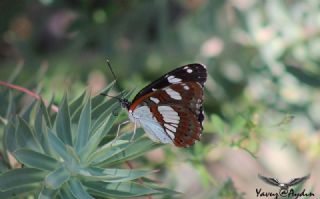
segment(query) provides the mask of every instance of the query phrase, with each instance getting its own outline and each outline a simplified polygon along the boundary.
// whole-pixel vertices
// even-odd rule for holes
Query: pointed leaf
[[[95,109],[93,109],[92,114],[92,120],[94,120],[92,129],[92,133],[93,133],[103,124],[105,119],[111,115],[109,114],[113,114],[113,109],[114,111],[116,107],[120,105],[119,104],[115,99],[111,99],[107,101],[99,106]]]
[[[48,121],[50,122],[50,124],[53,124],[56,119],[57,113],[58,112],[54,112],[52,108],[54,104],[55,96],[53,95],[48,105],[47,106],[46,110],[49,116],[49,120],[47,121],[47,119],[46,119],[48,127],[49,125],[49,124]],[[54,126],[50,125],[50,129],[51,128]]]
[[[146,170],[141,170],[121,169],[104,169],[96,167],[91,167],[89,168],[85,168],[81,170],[79,174],[83,176],[83,178],[87,181],[94,181],[115,182],[121,182],[133,180],[147,175],[151,173],[150,171]]]
[[[60,192],[59,195],[61,199],[76,199],[73,195],[67,183],[64,185],[63,185],[61,189],[60,188]]]
[[[86,144],[89,138],[90,133],[91,117],[91,101],[89,96],[82,110],[80,118],[76,135],[76,151],[79,152]]]
[[[49,156],[43,154],[27,149],[20,149],[14,152],[14,154],[15,158],[21,163],[30,167],[37,168],[37,169],[46,170],[50,171],[55,169],[59,166],[59,162],[53,158]]]
[[[104,164],[115,164],[124,161],[132,159],[142,155],[147,152],[159,147],[163,145],[152,141],[148,138],[146,137],[139,138],[139,139],[125,148],[127,149],[109,158]]]
[[[29,168],[19,168],[21,169],[17,169],[11,170],[0,175],[0,191],[5,191],[13,189],[19,187],[32,184],[34,183],[41,182],[44,178],[46,174],[45,172],[37,169]]]
[[[70,106],[70,113],[75,113],[78,108],[81,107],[86,95],[86,91],[84,91],[81,95],[71,102],[69,108]]]
[[[26,148],[31,149],[35,151],[42,151],[41,145],[39,143],[35,138],[35,137],[29,126],[26,122],[26,121],[21,118],[18,118],[19,123],[18,126],[16,133],[17,144],[22,148]]]
[[[0,174],[5,172],[9,170],[9,166],[10,167],[8,163],[10,161],[4,160],[6,161],[0,161]]]
[[[93,97],[92,100],[92,106],[93,110],[95,108],[102,103],[105,99],[105,97],[104,97],[99,94],[98,95]],[[109,93],[109,92],[113,87],[115,83],[115,81],[112,81],[106,88],[99,92],[102,93],[107,93],[105,94]]]
[[[72,138],[71,127],[70,118],[69,109],[67,101],[67,95],[65,95],[63,99],[60,108],[59,106],[59,111],[57,115],[56,122],[56,131],[58,136],[62,142],[71,146],[73,145]]]
[[[118,154],[122,153],[125,149],[126,150],[129,145],[129,141],[125,140],[118,140],[114,143],[112,143],[113,141],[101,147],[96,151],[92,154],[90,156],[88,159],[88,162],[92,163],[94,165],[98,165],[108,163],[110,158],[117,155]]]
[[[30,120],[30,116],[33,109],[36,104],[37,100],[33,99],[31,103],[23,109],[19,115],[22,116],[20,117],[24,119],[24,120],[29,122]]]
[[[171,197],[175,195],[181,194],[181,192],[179,192],[169,189],[158,186],[160,185],[154,184],[152,185],[148,184],[149,187],[155,190],[159,191],[159,193],[154,194],[156,195],[160,194],[165,195],[167,195]]]
[[[138,183],[130,182],[113,183],[93,182],[86,182],[85,184],[88,188],[90,193],[91,193],[96,196],[105,197],[112,197],[116,198],[125,197],[133,197],[144,196],[153,194],[162,193],[158,191]]]
[[[8,151],[12,153],[14,151],[18,148],[18,145],[16,141],[15,132],[16,130],[14,125],[11,121],[5,126],[4,133],[3,144],[5,152],[6,151]]]
[[[36,116],[34,123],[35,132],[35,136],[40,143],[42,147],[42,148],[46,154],[52,154],[48,139],[48,135],[47,126],[44,115],[42,114],[41,105],[40,103]]]
[[[51,120],[49,114],[45,105],[42,99],[40,101],[40,109],[43,116],[46,122],[46,125],[50,128],[52,128]],[[50,106],[52,105],[48,105],[48,109]]]
[[[22,69],[24,64],[23,61],[20,61],[15,68],[11,73],[7,81],[10,83],[13,83],[18,77],[21,72]]]
[[[72,194],[78,199],[94,199],[93,197],[89,195],[79,180],[75,179],[71,179],[69,182],[69,184]]]
[[[25,198],[22,196],[27,196],[28,194],[36,191],[40,186],[40,184],[28,184],[26,185],[22,185],[18,187],[5,191],[0,191],[0,198],[3,199],[16,197],[14,198]]]
[[[66,161],[71,160],[72,158],[68,153],[68,151],[66,147],[62,141],[50,130],[49,129],[48,136],[49,143],[53,150],[54,151],[62,158]]]
[[[92,134],[94,134],[97,130],[103,124],[104,120],[112,114],[112,115],[116,117],[113,112],[117,108],[122,108],[120,107],[119,106],[119,101],[114,98],[112,98],[107,101],[94,109],[93,108],[92,115],[92,119],[95,120],[95,121],[92,126]],[[132,94],[129,92],[124,92],[123,96],[126,98]]]
[[[56,198],[56,196],[59,192],[59,190],[47,189],[49,188],[43,187],[41,191],[38,196],[38,199],[49,199]]]
[[[113,124],[117,117],[108,115],[110,116],[104,120],[104,122],[96,132],[92,133],[92,135],[87,143],[80,152],[81,156],[80,156],[82,160],[86,160],[88,156],[98,148],[99,144],[102,140],[109,132],[113,125]]]
[[[58,189],[64,183],[70,179],[70,172],[63,166],[50,173],[45,177],[45,186],[50,189]]]
[[[9,102],[6,115],[7,120],[9,120],[14,116],[16,112],[16,108],[14,103],[14,99],[11,91],[9,91],[8,104]]]
[[[66,148],[68,153],[73,159],[72,158],[73,162],[74,162],[78,164],[80,163],[80,159],[79,156],[73,147],[67,145]]]

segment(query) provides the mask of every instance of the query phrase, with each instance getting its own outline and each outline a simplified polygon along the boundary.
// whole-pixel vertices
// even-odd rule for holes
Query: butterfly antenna
[[[112,74],[115,81],[117,81],[117,78],[112,68],[110,61],[107,59],[107,64]]]
[[[115,82],[117,83],[115,84],[118,84],[116,75],[115,74],[112,68],[111,63],[107,58],[106,62],[107,60],[107,64],[109,68],[109,69],[111,72]],[[100,95],[105,96],[106,96],[118,99],[118,100],[122,99],[120,97],[112,96],[110,96],[105,93],[100,93]]]

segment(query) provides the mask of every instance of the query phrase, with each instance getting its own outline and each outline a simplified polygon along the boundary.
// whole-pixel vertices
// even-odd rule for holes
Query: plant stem
[[[0,81],[0,85],[16,90],[23,92],[28,95],[38,100],[41,100],[41,96],[34,92],[29,90],[26,88],[16,85],[6,82]],[[53,112],[58,112],[58,107],[54,105],[53,106],[52,104],[51,109]],[[47,105],[48,104],[45,100],[45,104]]]

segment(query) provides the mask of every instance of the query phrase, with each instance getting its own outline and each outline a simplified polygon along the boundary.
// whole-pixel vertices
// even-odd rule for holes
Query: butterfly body
[[[136,127],[142,127],[152,141],[164,143],[172,143],[176,146],[181,147],[187,147],[193,145],[196,140],[200,140],[201,133],[203,128],[202,124],[204,117],[202,105],[203,103],[203,90],[204,84],[207,78],[207,74],[206,67],[201,64],[190,64],[178,68],[164,75],[141,90],[130,103],[127,99],[121,99],[122,107],[127,108],[129,119],[134,123]]]

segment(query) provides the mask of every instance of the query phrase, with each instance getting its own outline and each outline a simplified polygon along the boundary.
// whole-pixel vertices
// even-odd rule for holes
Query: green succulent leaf
[[[89,167],[91,168],[86,168],[81,170],[80,173],[85,180],[86,178],[86,181],[94,181],[115,182],[121,182],[133,180],[147,175],[151,173],[150,171],[145,170],[141,170],[121,169],[106,169],[95,167]]]
[[[7,80],[8,83],[13,83],[18,77],[21,72],[21,71],[23,67],[23,66],[22,64],[18,64],[12,72]]]
[[[11,91],[9,91],[8,100],[8,104],[9,102],[6,114],[6,117],[8,120],[12,118],[14,115],[16,111],[16,108],[14,102],[13,96]]]
[[[72,139],[71,126],[69,110],[69,107],[67,101],[67,96],[66,93],[59,108],[59,111],[57,115],[55,126],[56,126],[56,131],[58,136],[63,142],[63,143],[67,144],[71,146],[73,145]]]
[[[157,185],[151,184],[153,185],[148,184],[149,187],[155,190],[159,191],[159,193],[155,193],[154,195],[159,195],[157,194],[166,195],[170,196],[170,198],[174,195],[181,194],[181,192],[179,192],[169,189],[161,187],[160,187]]]
[[[114,109],[115,109],[117,105],[118,107],[118,103],[115,99],[111,99],[107,101],[99,106],[95,109],[93,109],[92,113],[92,117],[94,121],[92,127],[93,125],[92,129],[91,134],[94,134],[97,130],[98,129],[103,125],[106,119],[107,118],[108,118]],[[98,118],[97,116],[98,114]]]
[[[20,187],[16,187],[6,191],[0,191],[0,198],[4,199],[9,198],[22,198],[28,194],[36,191],[40,186],[39,184],[30,184],[26,185],[21,185]]]
[[[23,109],[19,115],[26,121],[30,121],[30,119],[31,113],[34,108],[34,107],[36,104],[37,100],[33,100],[30,104]]]
[[[69,181],[69,185],[72,193],[77,199],[94,199],[93,197],[88,194],[88,193],[85,189],[81,182],[78,180],[73,178]]]
[[[44,115],[43,117],[42,111],[41,104],[38,108],[38,109],[34,124],[35,130],[35,136],[40,143],[42,147],[42,148],[46,154],[52,154],[51,148],[49,144],[48,138],[48,134],[47,125],[45,119]]]
[[[29,167],[35,168],[37,169],[46,170],[50,171],[53,170],[59,166],[59,162],[53,158],[51,157],[35,151],[33,151],[29,149],[20,149],[14,152],[14,154],[15,158],[21,163]]]
[[[158,146],[162,146],[162,144],[159,144],[152,141],[149,138],[145,137],[141,137],[134,142],[127,146],[126,149],[119,153],[110,157],[106,163],[109,165],[110,164],[114,164],[118,163],[135,158],[139,156],[140,156],[146,152],[154,149],[160,147]]]
[[[109,132],[112,127],[113,124],[117,117],[113,116],[110,115],[106,118],[104,122],[96,132],[92,135],[87,143],[82,149],[80,153],[81,154],[80,156],[82,160],[87,160],[88,156],[94,152],[95,151],[96,151],[101,141]]]
[[[49,116],[48,120],[49,118],[49,121],[45,120],[47,121],[47,125],[51,128],[52,128],[52,124],[51,126],[52,123],[53,125],[56,118],[57,114],[56,112],[52,112],[52,108],[54,104],[55,96],[53,95],[50,100],[46,108],[45,107],[44,105],[44,107],[46,110],[47,113],[52,113],[47,116]],[[49,124],[50,122],[50,125]]]
[[[22,168],[18,169],[10,170],[0,175],[0,191],[5,191],[13,189],[20,187],[23,187],[32,184],[40,182],[45,178],[46,172],[43,171],[38,169],[30,168]]]
[[[18,145],[16,141],[15,134],[16,129],[15,128],[15,127],[11,120],[6,126],[4,130],[4,136],[3,141],[4,149],[6,152],[8,151],[12,153],[13,152],[18,148]]]
[[[46,122],[46,125],[51,128],[52,128],[52,126],[49,114],[47,109],[42,99],[40,101],[40,106],[39,104],[41,112]],[[48,107],[49,109],[51,105],[48,105]]]
[[[70,172],[63,166],[61,166],[61,167],[50,173],[45,177],[45,184],[46,188],[53,189],[58,189],[64,183],[69,180],[70,176]]]
[[[86,95],[86,91],[83,91],[81,95],[71,102],[69,106],[70,113],[74,113],[73,114],[80,112],[77,110],[81,107]],[[71,116],[74,117],[74,115]]]
[[[113,144],[111,140],[111,143],[105,144],[105,145],[101,147],[93,153],[92,154],[89,158],[88,162],[92,163],[94,165],[106,164],[110,162],[110,158],[122,152],[127,149],[129,141],[125,140],[116,140]]]
[[[76,135],[75,136],[75,144],[76,150],[78,153],[81,149],[81,148],[85,146],[88,141],[90,135],[91,121],[91,102],[90,97],[88,97],[85,104],[80,116],[80,118]]]
[[[139,184],[131,181],[147,176],[152,171],[142,170],[135,170],[112,168],[103,168],[98,166],[114,165],[139,156],[148,151],[160,146],[142,135],[144,134],[142,130],[137,131],[135,142],[129,143],[132,134],[126,134],[109,143],[106,137],[112,128],[114,123],[118,117],[113,114],[114,108],[119,105],[116,99],[107,99],[101,96],[96,96],[91,99],[83,94],[68,106],[66,94],[61,103],[58,113],[49,115],[44,103],[40,101],[35,109],[33,104],[27,112],[35,114],[33,128],[24,120],[13,116],[5,125],[4,139],[4,148],[6,152],[11,152],[18,161],[23,164],[25,168],[6,171],[6,165],[0,170],[5,173],[0,174],[0,198],[21,197],[39,194],[36,198],[47,199],[51,198],[72,199],[91,199],[95,196],[102,198],[111,197],[115,198],[140,196],[152,194],[162,194],[161,188],[149,183]],[[109,85],[104,92],[108,92],[113,85]],[[51,122],[54,122],[54,127],[51,127]],[[3,159],[8,159],[5,154]],[[127,91],[126,96],[131,95]]]
[[[153,189],[144,185],[132,182],[111,183],[95,182],[88,182],[84,184],[88,187],[89,192],[93,194],[94,195],[104,197],[113,197],[117,198],[122,197],[135,197],[161,193],[162,192]]]
[[[49,189],[45,187],[44,186],[38,196],[38,199],[51,199],[56,197],[59,192],[59,190],[55,189]]]
[[[42,151],[41,145],[39,143],[36,139],[28,124],[27,125],[26,121],[21,118],[18,117],[18,128],[15,136],[17,140],[17,144],[22,148],[29,148],[34,150],[35,151]]]
[[[53,150],[62,158],[66,161],[70,161],[72,158],[68,152],[68,151],[64,143],[56,136],[52,130],[49,130],[48,137],[49,143]]]
[[[93,109],[102,103],[105,99],[105,97],[104,97],[99,94],[95,96],[92,99],[92,107]],[[109,92],[113,87],[116,81],[115,80],[110,83],[109,84],[106,88],[99,92],[102,93],[109,93]]]
[[[66,147],[68,154],[71,154],[69,155],[73,158],[72,160],[72,164],[78,164],[81,162],[79,156],[73,147],[67,145]],[[72,166],[74,165],[70,165]]]
[[[74,195],[72,193],[68,184],[66,183],[61,187],[59,195],[61,199],[76,199]]]
[[[101,122],[101,120],[100,118],[104,117],[104,118],[112,112],[112,110],[114,110],[116,106],[120,106],[119,105],[118,101],[114,98],[113,98],[104,102],[92,110],[92,115],[94,120]],[[99,126],[99,123],[97,123],[97,126]],[[101,97],[103,97],[102,95]]]
[[[7,161],[6,160],[4,161],[0,161],[0,174],[5,172],[9,170],[9,166]]]

